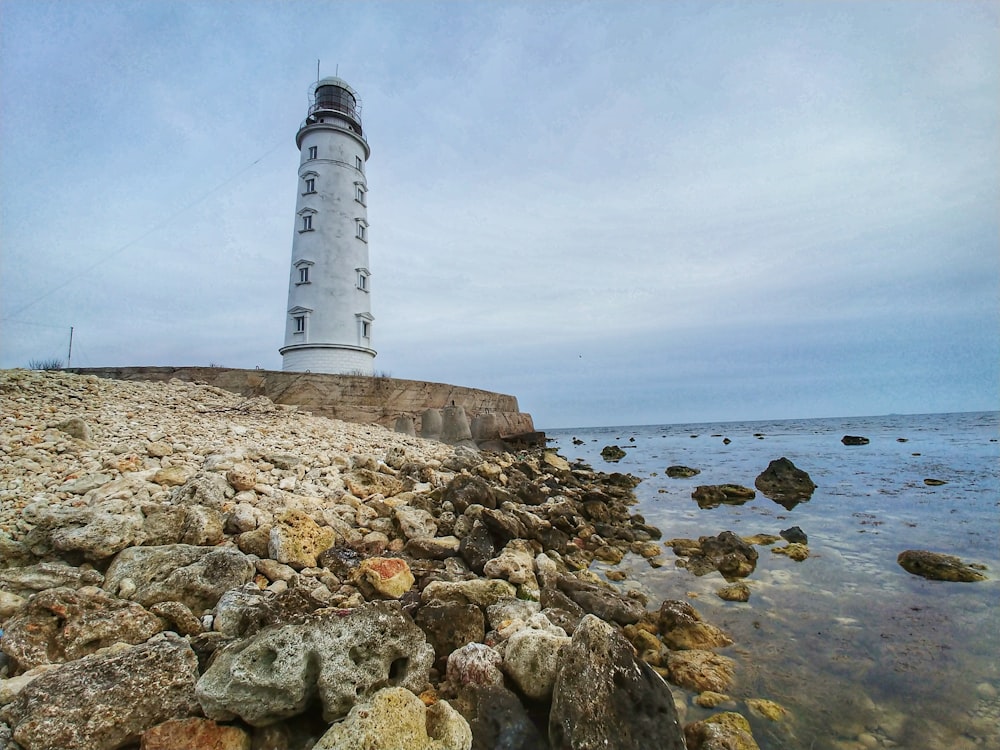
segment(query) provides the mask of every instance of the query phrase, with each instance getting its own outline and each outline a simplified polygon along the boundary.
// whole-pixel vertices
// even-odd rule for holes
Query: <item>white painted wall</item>
[[[357,186],[368,189],[363,166],[370,152],[367,143],[352,130],[348,120],[328,114],[321,114],[322,121],[304,125],[297,134],[300,156],[284,344],[281,350],[284,370],[333,373],[372,372],[376,351],[372,348],[371,279],[367,279],[366,290],[358,288],[358,269],[370,269],[368,243],[356,236],[359,219],[367,225],[367,206],[357,200]],[[308,262],[309,283],[300,283],[300,261]],[[296,331],[295,315],[305,315],[305,331]],[[303,232],[303,217],[311,214],[311,229]],[[306,179],[314,180],[314,193],[307,193]],[[362,335],[365,320],[368,324],[368,338]],[[316,159],[309,156],[313,146],[316,150]]]

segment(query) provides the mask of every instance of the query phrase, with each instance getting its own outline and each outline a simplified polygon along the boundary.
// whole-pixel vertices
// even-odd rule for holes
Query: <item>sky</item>
[[[294,141],[316,75],[340,75],[359,93],[371,157],[366,165],[375,369],[393,377],[449,383],[514,394],[539,428],[990,410],[1000,407],[1000,8],[997,2],[403,2],[147,2],[0,0],[0,368],[66,357],[73,327],[72,366],[210,365],[281,369],[299,156]]]

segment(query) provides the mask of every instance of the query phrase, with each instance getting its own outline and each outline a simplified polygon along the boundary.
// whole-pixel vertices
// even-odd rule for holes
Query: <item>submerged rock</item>
[[[658,616],[658,628],[665,644],[673,650],[694,649],[708,649],[730,645],[734,642],[719,628],[704,621],[699,613],[689,603],[679,600],[666,600],[661,605]]]
[[[625,457],[627,453],[617,445],[611,445],[603,448],[601,452],[601,455],[604,460],[608,462],[616,462]]]
[[[724,531],[715,537],[703,536],[697,540],[675,539],[668,542],[677,556],[685,558],[680,564],[696,575],[701,576],[716,570],[729,580],[745,577],[751,574],[755,568],[759,553],[752,546],[731,531]]]
[[[750,489],[736,484],[724,484],[722,485],[706,485],[698,486],[692,493],[692,498],[698,502],[699,507],[705,509],[717,507],[722,504],[741,505],[754,498],[756,493]]]
[[[679,465],[672,465],[667,468],[666,471],[667,476],[671,478],[690,478],[700,474],[700,469]]]
[[[870,443],[869,437],[846,435],[842,437],[841,442],[846,446],[855,446],[866,445]]]
[[[682,750],[684,739],[670,689],[650,666],[636,659],[631,645],[619,631],[590,614],[579,623],[570,643],[561,652],[549,719],[549,737],[552,750],[584,750],[590,748],[614,748],[618,750]]]
[[[672,651],[668,654],[667,665],[671,682],[683,688],[699,693],[706,691],[726,693],[733,682],[735,662],[729,657],[710,651],[697,649],[679,651]]]
[[[986,569],[983,565],[978,564],[964,563],[957,557],[945,554],[921,550],[908,550],[899,554],[897,560],[898,564],[911,574],[934,580],[957,582],[974,582],[986,580],[987,576],[980,572]]]
[[[750,725],[746,718],[736,712],[724,712],[712,716],[704,720],[687,725],[684,729],[688,750],[760,750],[752,734]]]

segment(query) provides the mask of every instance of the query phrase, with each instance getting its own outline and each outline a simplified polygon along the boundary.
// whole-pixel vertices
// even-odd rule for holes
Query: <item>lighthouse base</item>
[[[306,345],[301,347],[286,347],[281,349],[283,371],[340,374],[372,375],[374,371],[373,363],[376,354],[374,350],[359,347],[315,346]]]

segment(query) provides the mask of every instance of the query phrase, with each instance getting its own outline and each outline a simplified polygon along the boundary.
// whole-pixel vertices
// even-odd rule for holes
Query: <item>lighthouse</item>
[[[279,350],[286,371],[372,375],[376,351],[372,348],[371,275],[369,268],[366,163],[371,151],[363,133],[359,95],[343,80],[334,76],[318,80],[311,88],[307,115],[295,135],[300,157],[285,327],[284,345]]]

